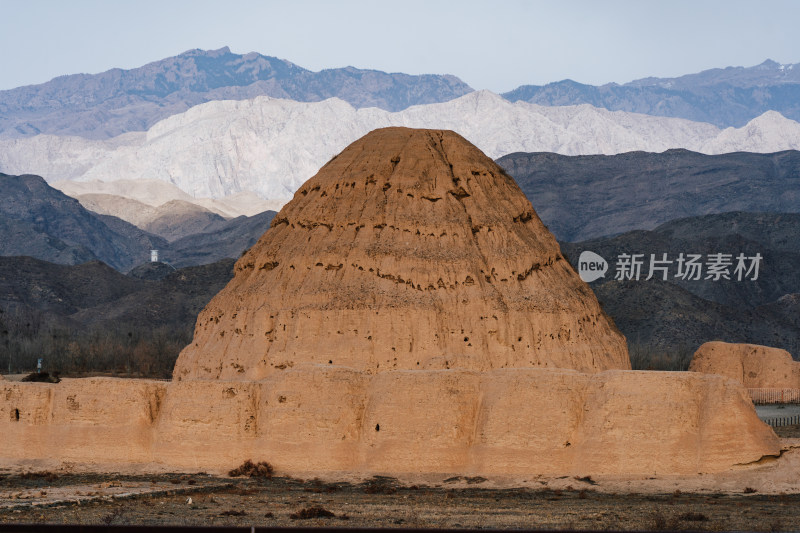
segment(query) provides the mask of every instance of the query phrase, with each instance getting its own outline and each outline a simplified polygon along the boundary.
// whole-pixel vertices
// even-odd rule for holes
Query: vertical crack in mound
[[[302,186],[292,201],[285,206],[256,245],[237,262],[235,279],[200,313],[193,342],[180,355],[175,372],[176,379],[258,380],[291,365],[335,365],[370,373],[407,369],[464,369],[484,371],[496,368],[557,367],[589,371],[630,367],[624,339],[601,310],[591,291],[562,260],[558,244],[536,215],[528,199],[502,169],[462,137],[449,131],[388,128],[375,131],[354,142]]]

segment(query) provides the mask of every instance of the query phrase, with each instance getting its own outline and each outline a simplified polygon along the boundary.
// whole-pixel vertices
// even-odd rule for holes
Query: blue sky
[[[784,63],[800,63],[800,2],[784,0],[740,1],[500,1],[359,1],[135,0],[0,0],[3,25],[0,33],[0,90],[45,81],[61,74],[96,73],[116,67],[132,68],[194,48],[213,49],[228,46],[236,53],[255,52],[280,57],[312,70],[350,65],[393,72],[455,74],[475,88],[504,92],[526,83],[541,84],[568,78],[585,83],[625,82],[647,76],[674,76],[714,67],[755,65],[768,58]]]

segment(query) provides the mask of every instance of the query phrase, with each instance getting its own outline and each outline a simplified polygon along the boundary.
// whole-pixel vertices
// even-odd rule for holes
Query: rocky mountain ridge
[[[188,266],[211,263],[227,257],[235,258],[255,241],[269,226],[275,211],[266,211],[255,216],[225,219],[208,211],[201,211],[191,204],[168,204],[149,224],[166,236],[169,240],[149,232],[119,218],[90,211],[74,199],[51,187],[40,177],[31,175],[15,176],[0,174],[0,229],[5,237],[0,241],[0,256],[28,256],[64,265],[73,265],[99,260],[120,271],[126,271],[150,259],[150,249],[160,250],[162,258],[177,266]]]
[[[661,152],[678,147],[709,153],[737,151],[770,152],[800,148],[800,124],[770,112],[739,130],[720,130],[712,125],[683,120],[609,111],[587,105],[553,108],[524,103],[513,104],[487,91],[478,91],[445,103],[411,107],[395,114],[375,108],[356,109],[337,98],[311,104],[260,97],[251,100],[210,102],[159,122],[144,134],[130,135],[116,142],[39,135],[29,139],[0,140],[0,170],[8,173],[33,172],[53,181],[66,179],[90,182],[98,181],[157,179],[177,187],[193,197],[223,198],[236,193],[255,193],[263,199],[282,203],[288,201],[300,185],[348,143],[379,127],[396,126],[448,129],[458,132],[493,158],[511,153],[549,151],[568,155],[589,154],[612,154],[635,151]]]
[[[59,263],[76,264],[99,258],[116,269],[125,270],[141,262],[151,248],[158,248],[167,243],[163,239],[149,234],[121,220],[112,228],[96,215],[82,207],[78,201],[52,188],[40,177],[31,175],[13,176],[0,174],[0,225],[3,235],[0,245],[0,255],[7,256],[28,255]]]
[[[632,230],[650,230],[673,219],[734,211],[800,213],[800,152],[788,151],[766,154],[740,152],[716,155],[707,155],[685,150],[669,150],[661,153],[634,152],[609,156],[566,156],[550,153],[513,153],[496,160],[517,181],[549,228],[561,241],[578,241],[618,234]]]
[[[782,64],[769,60],[757,66],[719,68],[673,78],[646,78],[623,84],[612,83],[600,86],[594,86],[567,80],[547,84],[542,86],[524,85],[502,95],[510,101],[525,101],[542,105],[555,106],[587,104],[611,110],[641,113],[657,116],[673,117],[711,123],[721,127],[740,127],[768,111],[776,111],[793,120],[800,120],[800,64]]]
[[[0,137],[22,137],[43,134],[103,139],[134,131],[144,131],[160,120],[205,102],[216,100],[241,100],[263,95],[309,102],[338,97],[358,108],[372,106],[394,111],[418,104],[446,101],[473,90],[453,75],[411,75],[360,69],[350,67],[312,72],[288,61],[256,53],[236,54],[225,47],[217,50],[193,50],[130,70],[114,69],[98,74],[76,74],[57,77],[46,83],[0,91]]]

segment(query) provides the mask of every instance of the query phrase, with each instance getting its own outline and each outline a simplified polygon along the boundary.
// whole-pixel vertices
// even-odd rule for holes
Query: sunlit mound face
[[[273,221],[270,230],[237,262],[235,278],[199,315],[194,340],[180,355],[175,371],[177,379],[259,379],[286,368],[301,365],[339,365],[370,373],[395,370],[463,368],[480,371],[510,367],[556,367],[590,371],[630,367],[624,339],[600,308],[594,296],[562,256],[557,243],[514,181],[496,164],[462,137],[450,131],[389,128],[376,130],[350,145],[305,183]]]

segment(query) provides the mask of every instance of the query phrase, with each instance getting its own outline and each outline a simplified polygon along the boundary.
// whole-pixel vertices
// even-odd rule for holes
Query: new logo
[[[582,280],[588,283],[596,280],[604,276],[608,269],[608,264],[604,258],[593,252],[589,251],[584,251],[580,254],[579,261],[579,274]]]

